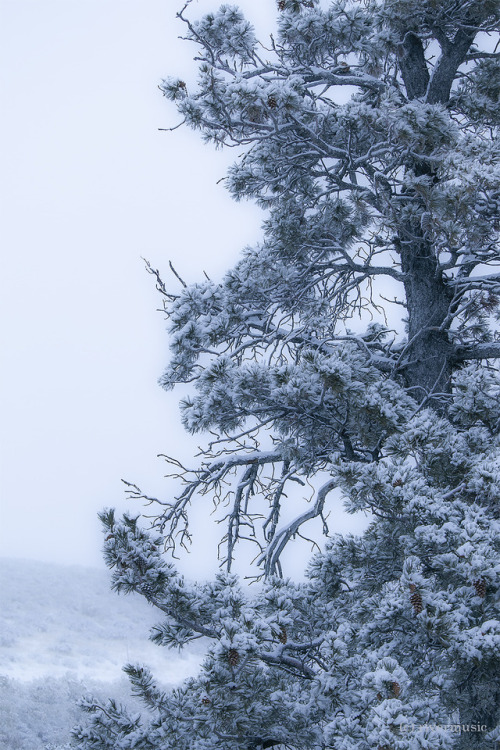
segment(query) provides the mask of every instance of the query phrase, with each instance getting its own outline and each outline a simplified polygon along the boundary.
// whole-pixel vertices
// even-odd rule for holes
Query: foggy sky
[[[178,123],[175,109],[156,88],[164,76],[178,75],[189,81],[195,76],[194,46],[176,39],[184,27],[174,16],[181,3],[165,0],[4,0],[1,12],[1,92],[4,114],[0,124],[2,149],[2,242],[1,499],[0,555],[74,564],[101,565],[101,537],[96,514],[103,506],[136,509],[124,496],[120,478],[135,482],[150,494],[166,494],[165,465],[156,455],[167,452],[185,459],[195,451],[197,442],[183,435],[178,416],[178,394],[166,394],[156,383],[168,361],[167,338],[152,277],[144,272],[142,255],[166,275],[170,258],[187,282],[201,279],[203,269],[215,278],[234,262],[243,246],[256,242],[263,214],[251,204],[235,204],[217,183],[234,156],[202,144],[197,134],[181,129],[169,134],[158,130]],[[207,543],[205,561],[186,564],[192,572],[215,570],[214,549],[218,530],[208,531],[205,512],[196,514],[200,544]],[[275,2],[240,2],[262,33],[274,19]],[[191,18],[218,6],[205,0],[191,3]]]
[[[153,279],[143,271],[142,255],[165,272],[170,258],[188,282],[200,279],[203,269],[216,276],[233,262],[242,246],[257,239],[261,215],[255,207],[234,204],[217,183],[230,159],[202,144],[196,134],[183,129],[167,134],[157,129],[177,124],[177,114],[156,88],[163,77],[196,70],[190,60],[195,48],[176,39],[184,28],[175,18],[176,4],[162,0],[35,0],[7,0],[2,7],[2,186],[2,355],[1,388],[2,438],[0,554],[69,563],[101,564],[101,539],[95,513],[105,505],[132,506],[123,500],[121,477],[143,484],[150,491],[162,491],[165,467],[155,454],[178,451],[187,441],[180,434],[176,396],[163,393],[156,382],[167,362],[167,338]]]

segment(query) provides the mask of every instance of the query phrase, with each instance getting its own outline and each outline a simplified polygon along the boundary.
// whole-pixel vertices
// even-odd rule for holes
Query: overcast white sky
[[[2,233],[1,304],[1,406],[2,438],[0,555],[101,566],[101,535],[95,513],[104,506],[134,507],[124,501],[121,477],[134,481],[150,493],[165,493],[164,464],[155,457],[159,452],[189,455],[192,451],[179,426],[176,395],[163,392],[156,383],[167,361],[167,339],[153,280],[143,269],[142,255],[166,272],[169,258],[188,282],[201,279],[203,269],[215,277],[233,263],[242,247],[257,240],[262,216],[253,205],[233,203],[217,183],[234,154],[219,153],[201,143],[198,135],[183,129],[170,134],[157,130],[177,123],[176,111],[161,95],[156,86],[166,75],[194,76],[193,45],[177,40],[184,27],[174,16],[181,4],[172,0],[2,0],[0,12],[1,97],[3,113],[0,124]],[[262,30],[274,18],[275,4],[272,0],[239,3]],[[197,16],[219,4],[214,0],[193,0],[190,15]]]

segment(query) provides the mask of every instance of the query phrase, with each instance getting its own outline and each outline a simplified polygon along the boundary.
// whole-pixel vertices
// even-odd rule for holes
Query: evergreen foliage
[[[200,85],[192,92],[182,80],[166,80],[162,87],[188,124],[216,145],[246,147],[229,172],[226,185],[236,199],[251,198],[268,210],[262,244],[245,250],[239,263],[218,284],[208,279],[170,294],[154,269],[170,323],[172,357],[162,384],[192,383],[192,394],[180,403],[187,431],[216,433],[199,467],[191,471],[172,461],[185,486],[174,500],[153,499],[159,510],[149,532],[130,516],[118,521],[111,510],[103,513],[107,559],[117,591],[142,593],[163,617],[151,635],[159,645],[180,647],[197,637],[207,639],[207,656],[199,675],[174,691],[163,691],[148,670],[130,664],[126,669],[135,692],[151,711],[141,718],[112,703],[86,702],[92,720],[74,732],[80,748],[147,750],[259,750],[270,747],[315,750],[390,750],[498,748],[500,741],[499,503],[500,473],[499,341],[495,331],[500,283],[498,234],[500,201],[498,119],[500,2],[496,0],[334,0],[327,6],[314,0],[279,0],[278,36],[263,46],[238,8],[226,5],[196,22],[178,13],[198,51]],[[214,582],[188,585],[163,552],[189,540],[189,505],[207,492],[223,510],[226,524],[222,571]],[[279,556],[314,517],[322,519],[328,542],[310,563],[305,584],[284,578]],[[344,537],[327,532],[328,497],[338,488],[350,512],[369,511],[373,519],[365,534]],[[250,597],[230,570],[239,540],[257,544],[262,587]],[[315,484],[315,496],[292,522],[283,519],[289,485]],[[383,314],[404,307],[405,330],[391,330]],[[368,324],[365,331],[353,331],[358,314]]]

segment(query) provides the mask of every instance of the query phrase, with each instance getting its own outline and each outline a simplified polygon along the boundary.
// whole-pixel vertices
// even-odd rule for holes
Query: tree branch
[[[447,104],[454,79],[459,67],[466,59],[469,50],[478,31],[465,31],[461,29],[457,33],[453,41],[445,51],[444,49],[439,59],[429,84],[426,99],[429,104]]]
[[[500,343],[493,343],[480,343],[468,346],[460,346],[456,348],[453,354],[453,358],[455,362],[460,362],[493,358],[500,358]]]
[[[308,520],[321,516],[323,510],[326,497],[337,485],[336,480],[332,479],[327,482],[318,490],[315,504],[307,511],[297,517],[277,532],[268,547],[260,558],[258,564],[265,562],[265,572],[266,576],[275,574],[280,555],[291,537],[298,532],[299,528]]]

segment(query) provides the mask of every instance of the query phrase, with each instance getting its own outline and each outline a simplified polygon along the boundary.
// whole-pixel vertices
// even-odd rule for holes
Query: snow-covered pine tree
[[[382,750],[498,748],[500,741],[499,505],[500,345],[494,330],[500,289],[499,246],[500,1],[494,0],[335,0],[327,6],[315,0],[279,0],[277,35],[261,45],[239,10],[227,5],[197,21],[179,13],[200,60],[199,87],[192,92],[183,80],[166,80],[162,88],[187,123],[216,145],[240,146],[243,154],[229,172],[227,186],[236,199],[252,198],[267,209],[262,245],[246,251],[220,284],[207,280],[170,294],[156,274],[170,322],[172,358],[162,384],[192,383],[193,394],[181,404],[187,430],[216,432],[201,465],[192,472],[176,467],[185,484],[177,499],[158,502],[158,516],[149,532],[134,519],[103,512],[106,557],[116,590],[143,593],[163,618],[152,636],[161,646],[181,646],[196,638],[207,639],[207,656],[199,675],[174,691],[163,691],[146,668],[127,666],[133,688],[151,711],[143,717],[130,715],[118,705],[88,701],[91,722],[74,733],[79,747],[163,750],[260,750],[264,748]],[[206,493],[218,502],[226,519],[224,570],[213,583],[189,585],[162,551],[187,538],[189,505]],[[282,575],[279,555],[312,517],[322,519],[329,539],[309,565],[307,582],[294,583]],[[366,532],[354,538],[327,533],[327,502],[338,487],[350,512],[369,511],[373,519]],[[238,541],[245,537],[257,544],[262,586],[250,598],[230,570]],[[289,487],[313,483],[316,494],[293,521],[282,519]],[[404,311],[406,329],[391,331],[381,308]],[[367,329],[353,332],[358,313]]]

